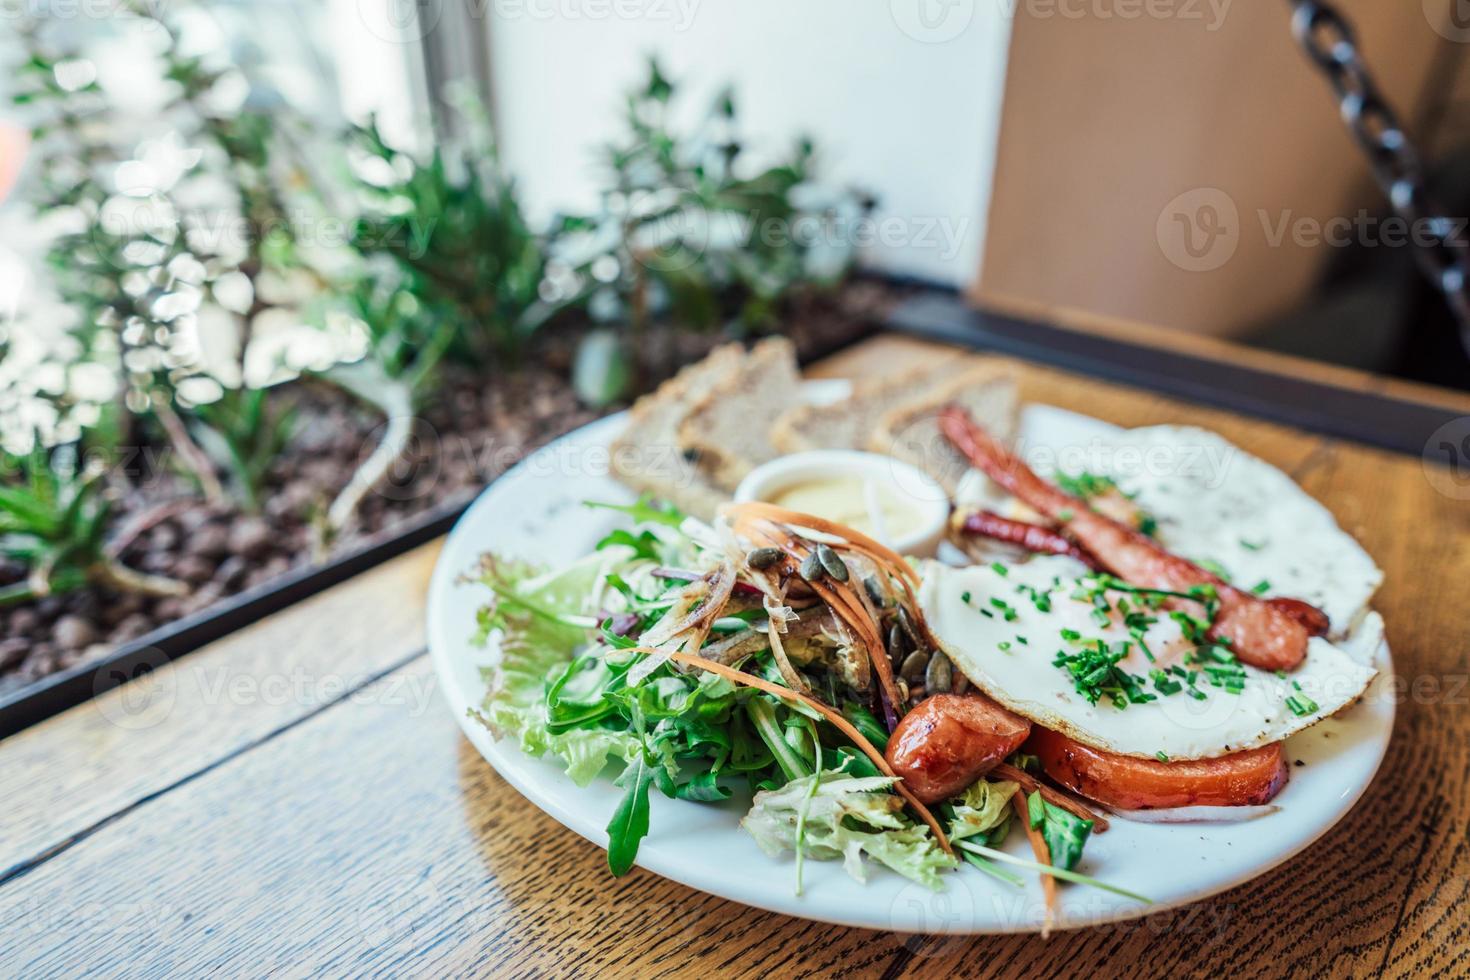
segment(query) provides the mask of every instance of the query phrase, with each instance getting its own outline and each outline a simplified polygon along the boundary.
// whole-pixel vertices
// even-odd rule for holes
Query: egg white
[[[1064,667],[1053,665],[1058,651],[1077,649],[1060,635],[1063,628],[1110,643],[1129,639],[1128,629],[1118,619],[1105,628],[1094,619],[1092,603],[1070,597],[1087,568],[1069,558],[1039,556],[998,569],[983,565],[955,568],[931,560],[923,565],[919,600],[932,632],[956,667],[996,701],[1038,724],[1104,751],[1144,758],[1179,760],[1212,758],[1277,742],[1352,704],[1362,695],[1377,672],[1373,665],[1382,643],[1382,623],[1376,614],[1367,614],[1348,640],[1337,646],[1323,638],[1312,638],[1303,665],[1284,677],[1245,665],[1244,689],[1236,695],[1198,680],[1206,699],[1196,701],[1186,691],[1118,709],[1107,696],[1090,705]],[[1181,661],[1192,645],[1183,638],[1180,626],[1163,613],[1143,636],[1161,666]],[[1146,679],[1152,666],[1136,647],[1118,666]],[[1317,710],[1303,717],[1291,712],[1286,700],[1294,695],[1315,701]],[[1047,592],[1051,609],[1041,611],[1021,586]],[[1144,688],[1157,695],[1152,680]]]

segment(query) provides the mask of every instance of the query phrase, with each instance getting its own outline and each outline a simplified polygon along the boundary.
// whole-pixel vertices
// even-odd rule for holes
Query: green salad
[[[607,535],[591,553],[561,568],[544,568],[488,553],[472,580],[490,593],[478,616],[477,641],[489,649],[486,698],[475,716],[498,738],[514,740],[528,755],[556,757],[579,786],[612,775],[623,794],[607,825],[609,869],[617,876],[629,871],[649,830],[652,792],[695,805],[750,799],[741,826],[769,855],[793,854],[796,893],[801,893],[804,860],[840,860],[853,878],[864,880],[873,862],[937,890],[945,873],[973,867],[1013,886],[1024,882],[1011,868],[1025,869],[1147,900],[1075,872],[1094,824],[1005,778],[982,778],[953,798],[926,808],[904,792],[882,755],[896,720],[934,689],[951,683],[949,670],[904,677],[901,664],[929,639],[901,568],[853,540],[819,529],[756,518],[710,526],[646,499],[627,507],[590,504],[624,512],[630,525]],[[1046,843],[1050,861],[1032,861],[1000,849],[1008,834],[1021,825]],[[1017,754],[1006,771],[1034,772],[1034,762]]]

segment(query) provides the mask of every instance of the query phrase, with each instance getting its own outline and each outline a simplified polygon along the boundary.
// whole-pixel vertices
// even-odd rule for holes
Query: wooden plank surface
[[[1017,365],[1026,396],[1132,425],[1166,421],[1206,425],[1289,471],[1363,541],[1389,576],[1376,605],[1386,618],[1404,695],[1388,760],[1366,799],[1320,842],[1285,867],[1215,899],[1140,921],[1052,938],[936,939],[836,928],[756,911],[693,891],[640,870],[616,882],[607,877],[602,853],[536,810],[482,763],[438,698],[421,644],[423,594],[435,548],[414,552],[174,664],[173,703],[160,721],[139,728],[118,705],[86,705],[0,744],[0,975],[249,973],[575,975],[1055,975],[1465,974],[1470,968],[1470,689],[1463,612],[1470,597],[1470,503],[1438,491],[1449,484],[1411,459],[1336,443],[1027,365]],[[880,338],[822,365],[813,374],[867,376],[953,352],[906,340]],[[342,676],[342,689],[268,699],[263,682],[298,664],[315,677]],[[220,697],[219,677],[240,678],[239,695]]]

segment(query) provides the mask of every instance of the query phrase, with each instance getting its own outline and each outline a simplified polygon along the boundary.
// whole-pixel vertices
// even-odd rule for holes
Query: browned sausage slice
[[[1056,732],[1037,727],[1027,743],[1026,750],[1037,755],[1047,776],[1078,794],[1119,809],[1148,809],[1190,806],[1247,806],[1268,803],[1287,782],[1288,772],[1280,743],[1217,758],[1191,761],[1161,762],[1104,752],[1085,745]]]
[[[918,799],[927,804],[940,802],[959,794],[1017,749],[1030,734],[1031,724],[983,695],[940,695],[929,696],[904,717],[892,734],[885,755],[890,765]]]

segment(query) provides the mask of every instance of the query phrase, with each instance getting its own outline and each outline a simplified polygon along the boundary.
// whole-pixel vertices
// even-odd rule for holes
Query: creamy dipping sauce
[[[845,525],[884,541],[900,539],[923,529],[923,519],[918,507],[896,488],[879,480],[853,473],[801,481],[780,489],[769,495],[768,502],[787,509],[812,514]]]

